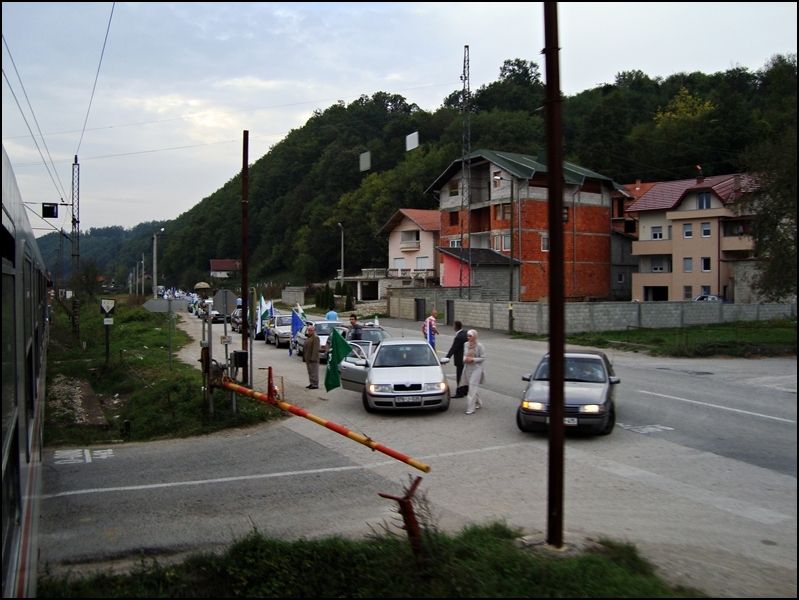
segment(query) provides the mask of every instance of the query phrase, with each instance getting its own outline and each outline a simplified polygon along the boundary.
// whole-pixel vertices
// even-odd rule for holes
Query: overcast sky
[[[79,154],[81,230],[117,225],[128,228],[145,221],[174,219],[222,186],[242,168],[242,130],[250,130],[250,164],[262,156],[293,128],[302,127],[314,110],[381,91],[397,93],[426,110],[436,110],[448,94],[460,88],[465,44],[470,47],[470,81],[472,90],[497,79],[504,59],[520,58],[537,62],[544,78],[543,3],[116,3],[2,3],[3,54],[2,137],[25,202],[38,203],[71,199],[73,155]],[[561,86],[567,96],[612,81],[619,72],[638,68],[651,77],[697,71],[713,73],[739,66],[759,71],[774,54],[797,53],[797,3],[559,3]],[[59,219],[46,221],[28,212],[38,236],[61,227],[70,230],[70,207],[61,207]],[[34,133],[44,133],[41,153],[56,166],[51,178],[16,102]]]

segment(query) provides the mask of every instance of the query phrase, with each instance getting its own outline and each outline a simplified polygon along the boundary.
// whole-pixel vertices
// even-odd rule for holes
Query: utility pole
[[[248,185],[249,178],[248,173],[248,130],[243,130],[242,166],[242,188],[241,209],[242,213],[241,236],[241,249],[242,297],[242,350],[247,352],[249,345],[249,334],[248,279]],[[243,380],[251,385],[248,366],[243,366]],[[255,314],[255,319],[261,319],[260,314]],[[255,304],[253,303],[253,312],[255,313]]]

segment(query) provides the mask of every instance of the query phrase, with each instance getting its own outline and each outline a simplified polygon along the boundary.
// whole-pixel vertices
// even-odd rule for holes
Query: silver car
[[[291,315],[282,315],[276,315],[267,321],[265,332],[265,344],[274,344],[276,348],[284,345],[288,347],[291,340],[291,329],[292,319]]]
[[[440,358],[425,340],[395,339],[387,338],[365,359],[366,352],[354,352],[339,364],[341,384],[344,389],[359,392],[362,396],[363,406],[367,412],[384,409],[422,409],[446,411],[450,404],[450,391],[441,365],[449,362],[449,358]]]
[[[615,389],[620,380],[615,374],[608,358],[603,352],[593,351],[567,352],[564,357],[564,427],[569,428],[606,436],[612,432],[616,422]],[[527,374],[521,378],[528,383],[517,411],[516,419],[519,429],[526,432],[541,431],[545,430],[549,423],[549,354],[542,358],[533,375]]]
[[[314,325],[315,333],[319,338],[320,342],[320,362],[326,362],[327,358],[328,348],[327,344],[328,338],[334,328],[341,330],[345,325],[340,321],[329,321],[324,320],[320,321],[306,321],[306,324],[298,331],[296,336],[292,341],[293,347],[296,351],[298,356],[302,356],[305,342],[307,338],[307,330],[309,325]]]

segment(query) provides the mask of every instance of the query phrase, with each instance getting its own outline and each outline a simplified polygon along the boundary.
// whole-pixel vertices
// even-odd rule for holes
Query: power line
[[[105,37],[93,87],[87,111],[79,141],[75,152],[75,156],[79,155],[79,151],[86,128],[95,92],[105,50],[115,7],[115,1],[112,5],[111,13],[109,17],[106,34]]]

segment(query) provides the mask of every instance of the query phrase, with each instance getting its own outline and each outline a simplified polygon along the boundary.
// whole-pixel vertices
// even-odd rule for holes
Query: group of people
[[[456,392],[453,398],[467,398],[466,415],[472,415],[478,409],[482,408],[479,385],[484,383],[485,379],[484,369],[485,351],[484,346],[478,340],[478,335],[475,329],[465,330],[461,321],[457,320],[454,323],[455,335],[452,345],[447,354],[446,358],[452,358],[456,368],[456,377],[457,385]],[[435,338],[438,334],[437,323],[437,312],[434,308],[422,324],[422,332],[430,345],[435,349]]]
[[[316,334],[314,325],[309,325],[307,329],[307,338],[303,350],[302,357],[307,369],[309,380],[309,384],[305,389],[319,389],[319,384],[320,339]],[[362,339],[362,325],[358,323],[356,314],[352,313],[349,318],[350,322],[350,328],[352,333],[349,339],[358,340]],[[337,314],[332,310],[326,314],[327,320],[338,320]]]
[[[454,323],[455,335],[452,345],[445,357],[453,359],[456,369],[457,389],[453,398],[467,398],[466,414],[471,415],[482,406],[479,386],[485,382],[484,370],[485,352],[483,344],[478,341],[478,335],[475,329],[464,330],[462,322],[457,319]],[[306,364],[310,383],[306,389],[318,389],[318,382],[320,341],[313,326],[308,326],[308,336],[303,351],[303,360]],[[437,312],[435,308],[422,324],[422,333],[434,350],[437,333]],[[349,318],[353,334],[351,339],[361,339],[361,326],[358,322],[356,314],[352,313]]]

